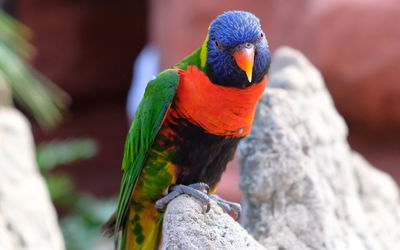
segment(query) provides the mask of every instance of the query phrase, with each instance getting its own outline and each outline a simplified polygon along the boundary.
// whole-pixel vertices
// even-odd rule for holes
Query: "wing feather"
[[[127,216],[131,199],[135,185],[146,159],[147,154],[151,146],[155,139],[173,99],[179,82],[179,76],[177,72],[171,68],[160,73],[157,78],[149,82],[142,100],[135,115],[135,118],[128,133],[125,145],[124,159],[122,165],[123,174],[117,211],[116,222],[114,232],[117,239],[119,232],[123,229]]]

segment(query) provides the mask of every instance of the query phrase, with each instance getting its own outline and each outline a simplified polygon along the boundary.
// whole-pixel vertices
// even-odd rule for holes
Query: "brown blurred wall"
[[[37,49],[37,55],[33,62],[35,67],[69,93],[73,100],[69,115],[65,122],[55,131],[48,133],[43,133],[34,123],[34,134],[37,142],[53,138],[86,137],[91,137],[99,141],[100,153],[94,159],[60,168],[73,176],[78,188],[100,195],[106,195],[115,194],[119,188],[120,170],[124,141],[128,126],[125,109],[126,96],[130,85],[133,62],[146,41],[147,14],[146,1],[119,0],[118,1],[104,0],[20,0],[17,5],[17,16],[34,31],[34,36],[32,41]]]

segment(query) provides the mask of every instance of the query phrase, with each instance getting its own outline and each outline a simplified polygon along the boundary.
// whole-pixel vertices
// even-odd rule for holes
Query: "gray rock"
[[[358,154],[352,151],[347,142],[347,128],[343,120],[337,112],[320,74],[299,52],[288,48],[283,48],[276,52],[270,74],[268,87],[256,111],[256,117],[251,134],[239,145],[241,178],[240,184],[243,195],[243,225],[251,235],[269,250],[300,250],[305,249],[350,250],[393,250],[400,249],[400,209],[399,194],[396,184],[387,174],[374,168]],[[355,100],[358,94],[354,93]]]
[[[210,212],[204,214],[204,209],[199,201],[187,195],[181,195],[169,203],[164,216],[163,229],[163,250],[175,250],[180,249],[185,250],[204,249],[211,250],[222,249],[227,250],[232,249],[236,250],[253,249],[265,249],[260,245],[236,222],[227,214],[223,212],[221,208],[212,200]]]
[[[50,199],[48,191],[45,183],[39,172],[35,162],[34,147],[33,140],[28,121],[14,108],[0,105],[0,250],[63,250],[64,246],[55,211]],[[4,93],[0,88],[0,93]]]

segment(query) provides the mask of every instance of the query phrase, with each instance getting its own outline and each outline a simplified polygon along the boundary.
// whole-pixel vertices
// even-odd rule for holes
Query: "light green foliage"
[[[96,155],[98,148],[97,144],[91,139],[80,139],[56,140],[49,142],[40,144],[37,148],[37,160],[40,168],[45,178],[53,201],[57,208],[68,213],[67,215],[61,218],[60,224],[64,235],[66,246],[68,250],[86,250],[111,249],[112,244],[112,240],[106,238],[101,234],[100,229],[102,225],[108,218],[115,208],[116,204],[116,199],[98,199],[88,194],[82,193],[75,190],[73,182],[67,174],[54,171],[58,166],[90,158]]]
[[[64,165],[93,157],[97,152],[98,148],[97,144],[91,139],[68,139],[66,140],[54,140],[50,142],[43,143],[37,146],[37,162],[46,180],[52,200],[56,205],[65,209],[71,209],[76,203],[78,198],[74,190],[72,181],[68,175],[54,172],[51,170],[60,165]]]
[[[79,160],[86,159],[90,158],[94,156],[98,150],[97,144],[91,139],[86,139],[82,138],[80,139],[54,140],[49,142],[44,143],[37,146],[37,152],[38,150],[37,159],[38,163],[41,169],[51,169],[58,165],[67,164]]]
[[[3,78],[12,91],[14,98],[20,106],[32,114],[35,119],[44,127],[52,127],[58,123],[62,117],[62,111],[65,109],[69,99],[68,95],[31,67],[25,60],[30,59],[35,49],[24,39],[31,35],[30,31],[23,25],[11,17],[7,15],[4,11],[0,10],[0,78]]]
[[[99,250],[101,249],[108,250],[113,248],[113,241],[100,233],[100,228],[108,218],[110,214],[114,212],[116,204],[116,199],[97,199],[91,196],[81,194],[76,204],[72,213],[61,220],[61,226],[64,236],[66,244],[66,249],[71,250]]]

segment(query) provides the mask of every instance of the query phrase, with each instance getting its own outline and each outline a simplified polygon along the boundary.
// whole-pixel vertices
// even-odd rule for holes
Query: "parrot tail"
[[[159,213],[156,209],[153,202],[146,202],[140,203],[132,203],[130,209],[129,214],[129,218],[123,231],[121,241],[121,250],[158,250],[161,238],[161,230],[163,218],[163,214]]]
[[[101,231],[103,234],[109,237],[113,237],[115,234],[116,215],[116,212],[113,213],[113,214],[107,222],[102,226]]]
[[[135,207],[136,209],[131,206],[128,219],[125,228],[122,233],[121,244],[116,243],[116,249],[125,250],[157,250],[161,239],[161,230],[163,218],[163,214],[160,213],[155,209],[154,202],[143,207],[143,204]],[[104,234],[109,237],[119,237],[115,233],[116,214],[115,212],[101,229]],[[119,249],[117,245],[121,245]]]

